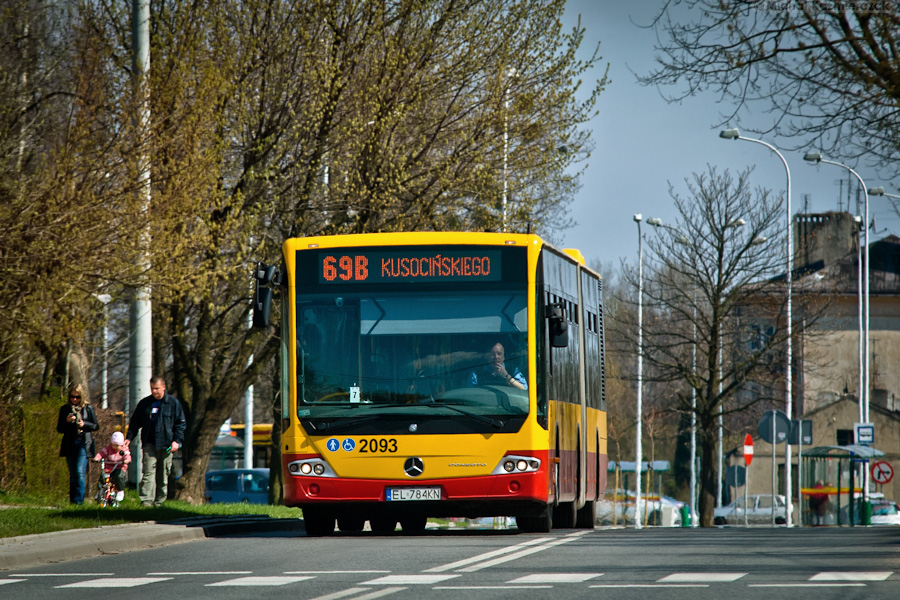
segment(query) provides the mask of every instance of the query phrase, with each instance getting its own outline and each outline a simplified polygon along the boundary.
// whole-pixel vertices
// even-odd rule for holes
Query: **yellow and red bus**
[[[595,507],[606,487],[607,447],[602,293],[600,276],[586,267],[579,251],[560,251],[531,234],[421,232],[367,234],[295,238],[284,242],[282,270],[257,264],[253,319],[258,326],[268,325],[273,284],[282,287],[282,364],[284,501],[302,509],[308,535],[329,535],[335,530],[359,532],[368,520],[374,532],[423,530],[429,517],[515,516],[519,530],[546,533],[552,528],[594,527]]]

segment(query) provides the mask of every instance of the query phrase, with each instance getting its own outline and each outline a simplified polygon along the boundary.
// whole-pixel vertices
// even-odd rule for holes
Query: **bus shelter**
[[[828,525],[852,525],[869,524],[870,512],[864,484],[866,470],[871,459],[884,456],[884,452],[870,447],[855,444],[844,446],[820,446],[804,450],[801,459],[801,524],[805,526]]]

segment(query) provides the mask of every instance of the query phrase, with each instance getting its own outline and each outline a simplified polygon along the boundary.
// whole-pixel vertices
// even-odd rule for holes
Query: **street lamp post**
[[[643,359],[642,324],[642,306],[643,286],[642,263],[643,263],[641,229],[642,214],[638,213],[633,218],[637,225],[638,233],[639,262],[638,269],[638,345],[637,368],[636,419],[635,466],[636,481],[635,506],[635,529],[641,529],[641,499],[642,433],[642,381]]]
[[[108,323],[109,319],[108,306],[112,299],[111,295],[107,294],[95,294],[95,296],[103,305],[103,316],[102,345],[101,344],[102,354],[101,387],[101,409],[108,409]]]
[[[506,72],[508,81],[504,83],[504,120],[503,143],[503,159],[502,218],[502,231],[506,232],[507,226],[507,209],[508,187],[508,150],[509,146],[508,139],[509,105],[509,83],[518,73],[516,69],[511,67]]]
[[[786,249],[786,356],[785,364],[786,374],[785,408],[789,419],[793,419],[792,392],[792,302],[793,241],[792,228],[791,179],[789,167],[785,158],[774,146],[761,140],[741,136],[738,128],[722,130],[719,137],[726,139],[744,140],[762,145],[774,152],[780,159],[785,169],[787,178],[786,191],[786,226],[787,230]],[[787,527],[792,527],[792,452],[790,444],[785,445],[785,495],[788,505],[786,520]]]
[[[858,181],[863,191],[864,202],[863,228],[865,235],[864,239],[863,276],[863,310],[860,316],[863,326],[863,375],[860,392],[860,402],[862,406],[862,422],[868,422],[869,418],[870,383],[869,352],[870,345],[869,316],[869,294],[870,290],[869,281],[869,194],[865,183],[859,174],[848,166],[841,163],[824,159],[820,152],[811,151],[805,154],[804,159],[814,164],[823,163],[840,167],[851,173]],[[866,485],[869,479],[866,475]]]
[[[840,167],[846,170],[856,178],[863,191],[864,203],[863,229],[865,233],[864,244],[864,270],[862,274],[863,294],[862,312],[860,316],[863,332],[862,354],[863,358],[862,365],[863,376],[860,385],[861,422],[869,422],[870,390],[870,337],[869,318],[870,314],[869,303],[870,288],[869,279],[869,248],[870,244],[869,233],[869,195],[867,186],[859,174],[848,166],[838,162],[824,159],[821,153],[816,151],[810,151],[805,154],[804,159],[813,164],[824,163]],[[863,469],[863,499],[865,500],[868,493],[869,483],[869,469]]]

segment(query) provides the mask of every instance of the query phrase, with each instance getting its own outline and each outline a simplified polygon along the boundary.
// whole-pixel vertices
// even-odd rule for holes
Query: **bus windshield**
[[[413,292],[409,289],[368,292],[298,294],[297,319],[298,417],[308,419],[389,414],[435,414],[473,417],[526,415],[528,411],[527,334],[527,300],[523,284],[511,289]]]

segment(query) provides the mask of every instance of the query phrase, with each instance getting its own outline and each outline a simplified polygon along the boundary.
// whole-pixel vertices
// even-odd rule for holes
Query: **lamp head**
[[[640,213],[636,214],[635,214],[633,218],[635,222],[639,222],[638,223],[642,221],[642,214]]]
[[[763,236],[757,236],[751,241],[751,245],[759,245],[763,244],[767,242],[767,237]]]
[[[885,191],[883,187],[879,186],[879,187],[868,188],[868,194],[870,195],[877,196],[881,196],[885,195]]]
[[[804,156],[804,160],[814,163],[818,163],[822,161],[822,157],[821,152],[815,151],[809,151]]]
[[[739,218],[727,223],[726,227],[741,227],[745,225],[746,221],[741,218]]]
[[[662,220],[659,218],[648,218],[647,222],[649,225],[656,226],[662,226]]]
[[[735,128],[730,129],[722,130],[719,135],[720,138],[727,139],[740,139],[740,133],[739,129]]]

